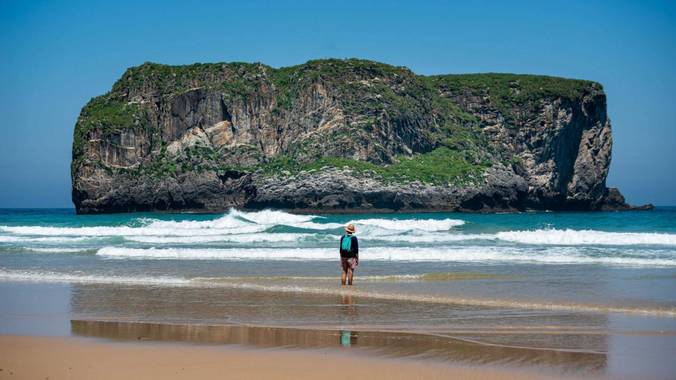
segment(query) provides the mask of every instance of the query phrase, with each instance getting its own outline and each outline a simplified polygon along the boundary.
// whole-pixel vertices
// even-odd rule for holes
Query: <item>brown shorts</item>
[[[357,258],[349,258],[341,257],[341,266],[343,271],[347,273],[348,269],[353,270],[358,266],[358,262]]]

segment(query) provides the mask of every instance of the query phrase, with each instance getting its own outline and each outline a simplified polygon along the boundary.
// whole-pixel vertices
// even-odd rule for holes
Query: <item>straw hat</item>
[[[356,230],[354,225],[351,223],[349,224],[347,224],[346,228],[345,226],[345,231],[348,233],[352,234],[355,233]]]

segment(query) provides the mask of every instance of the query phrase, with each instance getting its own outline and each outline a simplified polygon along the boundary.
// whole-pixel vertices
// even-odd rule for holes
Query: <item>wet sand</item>
[[[388,379],[439,379],[452,378],[477,379],[551,379],[555,377],[540,373],[530,373],[517,370],[488,367],[457,367],[437,362],[358,355],[327,348],[310,350],[304,349],[272,349],[258,350],[237,346],[153,343],[142,341],[109,341],[60,337],[36,337],[1,335],[0,340],[0,379],[142,379],[257,379],[261,378],[280,379]]]
[[[601,314],[540,313],[535,311],[476,309],[463,306],[438,308],[435,304],[424,303],[407,305],[392,301],[367,302],[358,298],[240,291],[229,293],[207,289],[89,285],[0,284],[0,336],[53,336],[68,342],[143,348],[168,347],[179,350],[198,348],[228,352],[257,353],[250,360],[268,360],[256,355],[274,352],[321,359],[327,356],[343,361],[349,358],[390,362],[395,366],[405,363],[477,371],[480,375],[487,371],[518,378],[522,376],[630,379],[673,379],[676,329],[671,319]],[[30,347],[22,351],[19,341],[0,340],[0,368],[21,368],[4,364],[3,357],[33,360],[33,365],[23,364],[30,371],[50,362],[52,353],[46,348],[33,354]],[[103,352],[85,363],[107,362],[108,352]],[[29,378],[57,377],[31,371]],[[263,378],[263,374],[252,372],[249,378]],[[163,372],[148,375],[152,378],[164,376]],[[100,378],[95,373],[82,378]],[[125,371],[112,378],[130,375]],[[81,364],[74,353],[72,362]],[[51,350],[61,351],[66,349],[54,346]]]
[[[84,320],[72,320],[70,333],[74,336],[133,341],[181,342],[217,345],[233,345],[262,348],[339,349],[346,353],[357,353],[365,355],[394,358],[413,358],[467,365],[492,365],[496,363],[523,368],[540,368],[559,373],[573,373],[591,375],[600,373],[606,366],[606,354],[599,352],[553,350],[480,343],[447,335],[388,331],[333,329],[319,329],[234,325],[216,325],[149,323]]]

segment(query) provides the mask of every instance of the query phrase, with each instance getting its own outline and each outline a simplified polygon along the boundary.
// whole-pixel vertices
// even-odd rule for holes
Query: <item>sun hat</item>
[[[347,224],[346,228],[345,226],[345,231],[352,234],[353,232],[354,234],[356,230],[354,225],[351,223],[349,224]]]

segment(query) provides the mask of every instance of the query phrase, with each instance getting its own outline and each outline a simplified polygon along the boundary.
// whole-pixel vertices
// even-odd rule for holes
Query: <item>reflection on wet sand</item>
[[[343,313],[345,319],[349,320],[353,320],[357,315],[357,308],[352,296],[349,294],[345,294],[341,296],[342,313]],[[358,333],[350,330],[340,330],[339,342],[342,347],[350,347],[356,344]]]
[[[351,330],[341,330],[340,333],[340,342],[341,346],[346,347],[350,347],[354,344],[356,344],[358,333],[350,331]]]
[[[339,347],[361,348],[385,356],[432,358],[464,363],[479,364],[537,365],[556,368],[564,372],[573,371],[584,371],[595,373],[605,370],[607,359],[605,353],[578,352],[509,347],[494,345],[486,345],[445,336],[410,333],[371,331],[330,330],[232,325],[206,325],[121,322],[84,320],[71,320],[71,330],[74,335],[112,339],[187,342],[218,344],[233,344],[268,347],[324,348]]]
[[[327,295],[265,292],[239,289],[177,288],[72,284],[70,302],[73,319],[86,319],[172,323],[176,324],[193,323],[216,325],[237,324],[328,329],[417,331],[442,333],[464,331],[472,337],[478,332],[502,330],[508,332],[530,332],[526,334],[512,334],[510,345],[606,352],[607,316],[602,314],[587,314],[460,305],[452,305],[363,298],[353,294]],[[551,339],[553,331],[575,334],[582,331],[588,338],[583,341],[575,339],[562,339],[563,334]]]
[[[496,345],[579,351],[607,352],[607,316],[598,314],[587,315],[567,313],[473,307],[462,305],[444,305],[429,303],[366,299],[350,294],[320,296],[309,294],[277,293],[241,290],[89,285],[74,284],[71,288],[70,302],[73,319],[105,320],[177,324],[227,325],[238,324],[262,326],[293,327],[318,330],[387,331],[433,334]]]

